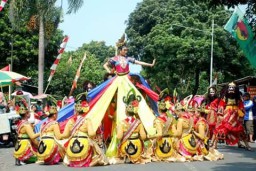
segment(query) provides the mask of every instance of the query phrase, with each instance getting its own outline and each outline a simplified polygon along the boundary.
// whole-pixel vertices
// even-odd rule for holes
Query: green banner
[[[244,17],[241,11],[237,8],[236,9],[229,20],[226,24],[224,28],[226,30],[231,33],[238,43],[245,54],[246,57],[253,66],[254,67],[256,68],[256,41],[254,37],[254,34],[251,27],[248,23],[247,19],[245,18]]]

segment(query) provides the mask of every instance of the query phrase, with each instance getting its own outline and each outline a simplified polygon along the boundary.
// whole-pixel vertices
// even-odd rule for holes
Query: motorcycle
[[[0,145],[9,145],[14,146],[17,140],[17,122],[19,121],[20,117],[20,116],[15,113],[6,113],[4,114],[0,114]]]

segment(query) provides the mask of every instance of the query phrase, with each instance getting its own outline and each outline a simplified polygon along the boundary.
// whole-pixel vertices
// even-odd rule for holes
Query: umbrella
[[[30,78],[27,77],[15,72],[7,71],[0,71],[0,86],[2,87],[10,85],[14,82],[18,81],[22,81],[30,79]]]
[[[33,98],[33,95],[31,93],[24,91],[22,91],[23,95],[30,97],[28,98]],[[13,96],[17,96],[17,92],[19,91],[16,91],[11,94]]]

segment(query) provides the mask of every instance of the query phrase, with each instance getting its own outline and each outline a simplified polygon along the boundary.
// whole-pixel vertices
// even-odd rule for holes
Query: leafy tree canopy
[[[214,19],[214,38],[213,45],[214,49],[213,54],[213,70],[221,75],[222,81],[228,81],[248,75],[250,75],[256,70],[253,70],[244,56],[239,49],[237,44],[230,34],[225,31],[223,27],[230,17],[231,13],[223,8],[222,6],[210,11],[207,3],[196,3],[192,1],[176,0],[145,0],[138,4],[134,12],[130,14],[127,24],[126,34],[127,32],[131,53],[143,61],[150,62],[156,57],[157,63],[155,67],[151,68],[145,68],[143,74],[151,79],[152,83],[157,85],[162,88],[168,87],[171,89],[178,88],[179,94],[189,94],[204,93],[209,85],[211,47],[212,20]]]

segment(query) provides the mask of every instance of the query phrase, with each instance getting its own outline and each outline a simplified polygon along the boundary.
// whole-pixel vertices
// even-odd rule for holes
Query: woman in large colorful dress
[[[63,149],[59,146],[55,139],[59,140],[61,137],[60,128],[58,122],[56,122],[57,116],[57,112],[58,114],[57,108],[55,105],[51,105],[49,109],[49,111],[48,120],[41,125],[40,134],[40,139],[37,156],[38,158],[38,162],[51,165],[56,164],[64,157],[64,153]]]
[[[28,163],[32,163],[37,161],[36,153],[38,145],[38,141],[37,138],[39,137],[39,133],[35,134],[33,130],[32,126],[28,121],[29,115],[28,111],[27,106],[24,99],[21,98],[20,102],[16,102],[16,110],[21,117],[21,120],[18,122],[17,127],[18,139],[15,145],[14,154],[14,156],[16,160],[16,165],[21,165],[21,162]]]
[[[129,67],[129,63],[133,63],[145,66],[153,67],[155,63],[155,60],[153,60],[153,63],[149,63],[138,61],[131,57],[126,57],[128,49],[125,44],[124,36],[117,44],[118,49],[119,51],[118,55],[111,58],[104,64],[104,67],[110,74],[111,70],[108,66],[112,66],[115,70],[116,76],[107,80],[103,84],[98,86],[94,89],[88,94],[88,99],[91,100],[90,103],[91,110],[89,112],[86,117],[90,119],[92,123],[94,132],[96,131],[101,124],[105,114],[110,105],[112,100],[116,93],[116,100],[115,98],[117,108],[116,109],[116,114],[115,121],[117,125],[123,120],[127,117],[126,114],[126,107],[123,101],[123,97],[126,96],[130,89],[134,89],[135,93],[141,96],[141,101],[138,110],[138,114],[148,134],[153,134],[155,131],[153,124],[155,116],[145,100],[139,91],[131,81],[130,81],[128,73],[130,72]],[[114,132],[112,139],[114,143],[110,143],[109,149],[113,149],[113,151],[106,150],[109,157],[115,157],[116,153],[115,153],[117,146],[116,135]],[[94,95],[94,97],[91,96]]]
[[[144,160],[142,156],[144,149],[144,142],[143,142],[146,138],[146,133],[142,123],[141,122],[138,115],[137,117],[136,117],[138,109],[139,103],[141,100],[141,96],[136,96],[134,89],[131,89],[128,94],[127,97],[124,97],[124,102],[127,106],[126,107],[126,111],[127,117],[121,122],[117,125],[117,137],[120,141],[118,149],[118,157],[124,161],[125,162],[129,161],[133,163],[146,163],[145,158]]]
[[[101,150],[98,146],[91,138],[95,136],[96,132],[91,128],[93,128],[92,123],[90,119],[85,118],[85,116],[89,110],[89,108],[88,103],[84,100],[76,102],[75,109],[76,113],[75,117],[71,118],[66,125],[63,133],[61,137],[64,138],[68,138],[67,142],[64,145],[65,151],[66,153],[63,162],[67,165],[71,167],[88,167],[90,166],[106,164],[106,161],[104,161],[104,155]]]

